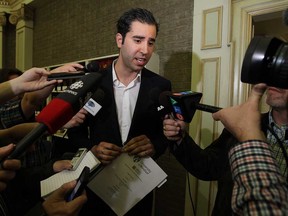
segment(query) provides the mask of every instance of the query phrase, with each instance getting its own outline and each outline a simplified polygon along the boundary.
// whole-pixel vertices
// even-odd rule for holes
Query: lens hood
[[[283,43],[282,41],[274,37],[255,36],[251,41],[248,47],[243,61],[241,73],[241,81],[245,83],[255,84],[258,83],[266,83],[270,81],[271,75],[271,68],[273,68],[273,63],[275,59],[275,55],[278,49]]]

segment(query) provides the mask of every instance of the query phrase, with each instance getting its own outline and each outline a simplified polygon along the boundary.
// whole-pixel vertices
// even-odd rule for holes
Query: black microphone
[[[88,64],[84,66],[83,71],[87,73],[89,73],[98,72],[100,69],[100,65],[98,61],[96,60],[94,60],[88,63]]]
[[[168,103],[170,103],[170,105],[166,105],[171,113],[172,112],[173,112],[173,116],[178,119],[186,122],[189,123],[191,122],[196,110],[199,110],[207,112],[214,113],[220,110],[221,108],[214,106],[207,105],[199,103],[202,97],[202,93],[189,91],[183,91],[185,92],[175,93],[165,93],[168,98]]]
[[[92,95],[89,95],[86,97],[86,101],[83,107],[84,109],[92,115],[95,116],[99,111],[102,107],[102,103],[105,96],[105,94],[103,90],[99,88],[98,88],[95,93],[91,96]]]
[[[173,109],[170,101],[169,98],[172,94],[170,91],[164,91],[159,94],[159,107],[158,105],[157,110],[162,119],[167,115],[169,115],[170,118],[175,119],[173,112]]]
[[[55,133],[59,129],[69,121],[79,110],[79,99],[86,96],[87,92],[95,90],[99,84],[102,75],[98,73],[92,73],[82,77],[82,78],[69,86],[64,92],[59,94],[46,106],[41,111],[36,118],[36,120],[40,124],[35,128],[22,139],[16,146],[14,150],[8,157],[9,159],[15,158],[19,158],[31,144],[38,140],[42,135],[48,131],[51,134]]]
[[[82,77],[84,75],[86,75],[90,73],[94,73],[99,72],[100,68],[98,61],[92,61],[86,65],[84,65],[84,68],[78,71],[72,72],[61,72],[53,73],[49,75],[48,74],[47,80],[57,80],[62,79],[60,80],[73,79],[78,79]]]
[[[220,108],[215,106],[207,105],[199,103],[198,103],[194,104],[194,105],[197,110],[205,111],[206,112],[213,113],[217,112],[223,108]]]
[[[179,109],[182,109],[184,114],[183,120],[188,123],[191,122],[196,110],[199,110],[211,113],[214,113],[220,110],[221,108],[214,106],[203,104],[199,103],[202,97],[202,93],[190,91],[186,91],[178,93],[173,93],[170,97],[174,99],[180,107]]]
[[[283,10],[283,17],[282,15],[283,21],[283,22],[287,27],[288,25],[288,10],[287,8],[284,12]]]

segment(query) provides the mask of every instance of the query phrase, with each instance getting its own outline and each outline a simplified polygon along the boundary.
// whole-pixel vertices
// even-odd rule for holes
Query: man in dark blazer
[[[205,181],[217,181],[218,185],[218,189],[212,215],[221,216],[232,215],[231,200],[233,186],[233,182],[228,157],[228,152],[231,147],[238,143],[237,139],[225,129],[217,139],[204,149],[200,148],[194,141],[185,131],[185,124],[184,122],[166,118],[163,123],[164,133],[170,141],[169,145],[172,153],[176,158],[185,168],[189,173],[198,178]],[[287,177],[287,168],[288,136],[288,90],[271,87],[268,86],[266,102],[272,109],[267,113],[262,114],[261,121],[262,130],[265,134],[273,152],[282,175]],[[178,132],[182,130],[182,134]]]
[[[99,88],[103,90],[104,96],[103,101],[99,101],[102,107],[95,117],[88,117],[85,123],[79,127],[68,130],[69,139],[74,147],[88,147],[103,165],[107,165],[124,152],[141,157],[145,157],[149,156],[156,159],[167,149],[167,140],[163,134],[162,129],[162,120],[160,115],[157,110],[158,104],[158,99],[161,92],[166,91],[171,91],[171,83],[166,79],[152,72],[144,67],[148,62],[153,52],[158,31],[158,25],[151,12],[145,9],[136,8],[128,11],[123,14],[118,21],[117,26],[116,42],[119,49],[119,57],[105,70],[101,72],[103,75]],[[95,195],[91,192],[87,191],[88,197],[88,203],[83,209],[82,215],[114,215],[107,205],[103,203],[100,199],[96,199]],[[147,216],[151,215],[152,205],[152,193],[150,193],[128,212],[126,215],[140,215]]]

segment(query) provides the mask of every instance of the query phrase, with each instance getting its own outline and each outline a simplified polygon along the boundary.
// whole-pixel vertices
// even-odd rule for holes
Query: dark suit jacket
[[[219,216],[225,216],[232,215],[231,202],[233,183],[231,171],[228,158],[228,152],[230,148],[238,142],[225,128],[218,139],[217,139],[204,149],[200,148],[194,141],[191,137],[187,135],[176,149],[175,144],[171,142],[170,147],[171,151],[176,158],[185,168],[188,172],[197,178],[206,181],[217,181],[218,185],[218,189],[212,215]],[[262,130],[265,134],[267,130],[268,120],[268,113],[262,115]]]
[[[157,110],[159,97],[160,93],[164,91],[171,91],[171,83],[166,79],[144,68],[141,75],[141,84],[131,124],[130,130],[128,136],[128,140],[139,135],[146,135],[151,141],[155,148],[156,152],[153,158],[155,159],[165,152],[167,146],[167,140],[163,134],[162,128],[163,124],[162,118]],[[104,74],[99,87],[103,90],[105,94],[104,99],[100,103],[102,106],[101,110],[93,117],[88,118],[85,124],[81,125],[80,127],[74,128],[68,131],[69,140],[71,145],[79,147],[87,147],[89,150],[93,145],[98,144],[102,141],[109,142],[117,145],[122,146],[121,136],[120,133],[116,108],[113,90],[112,73],[112,68],[111,66],[106,70],[101,72]],[[88,127],[90,133],[88,135]]]

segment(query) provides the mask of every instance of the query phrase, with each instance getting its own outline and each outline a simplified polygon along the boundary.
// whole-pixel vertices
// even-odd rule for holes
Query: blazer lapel
[[[144,69],[142,70],[141,79],[141,83],[140,87],[136,104],[133,115],[129,132],[130,135],[131,129],[132,131],[134,127],[137,122],[136,121],[138,118],[138,116],[142,117],[141,116],[146,109],[147,111],[147,107],[150,100],[151,95],[149,95],[149,94],[151,90],[151,84],[149,79],[145,76],[146,74]],[[129,138],[129,135],[128,136]]]
[[[111,116],[109,116],[109,118],[111,122],[111,124],[115,126],[115,135],[117,138],[117,140],[121,140],[121,135],[118,120],[117,109],[115,101],[113,86],[112,73],[112,67],[111,67],[104,73],[107,73],[103,78],[101,87],[103,90],[105,94],[106,104],[105,109],[109,109],[110,111]]]

